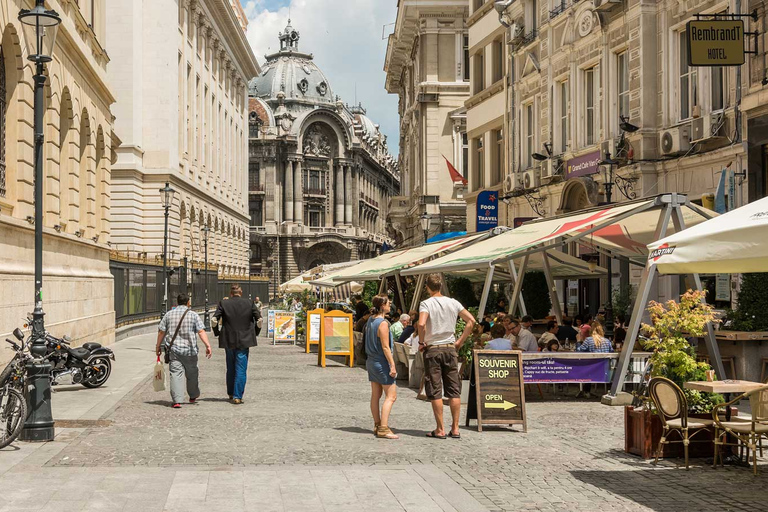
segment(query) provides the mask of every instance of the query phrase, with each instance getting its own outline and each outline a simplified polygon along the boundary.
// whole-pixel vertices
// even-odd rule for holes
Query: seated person
[[[560,342],[571,341],[575,341],[579,332],[573,327],[573,320],[569,318],[563,318],[563,324],[565,325],[560,326],[557,332],[557,337]]]
[[[414,327],[415,320],[418,320],[419,315],[417,311],[412,311],[407,314],[409,319],[408,324],[404,326],[403,330],[399,337],[399,338],[395,340],[401,343],[405,343],[415,332],[415,325]]]
[[[560,347],[559,342],[557,339],[553,339],[549,341],[548,342],[543,351],[544,352],[558,352]]]
[[[481,322],[479,322],[479,325],[482,326],[482,332],[485,333],[489,333],[491,329],[491,317],[489,313],[486,313],[483,318]]]
[[[549,342],[553,340],[557,341],[558,338],[557,335],[559,328],[556,321],[550,320],[547,324],[547,331],[543,334],[542,334],[538,340],[538,344],[541,349],[545,349],[549,343]]]
[[[496,323],[491,329],[491,333],[490,334],[492,339],[486,343],[484,348],[488,350],[512,350],[512,342],[504,337],[506,332],[504,325]]]

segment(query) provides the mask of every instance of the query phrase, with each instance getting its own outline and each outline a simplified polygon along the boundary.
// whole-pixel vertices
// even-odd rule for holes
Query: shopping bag
[[[156,364],[154,368],[154,374],[153,385],[154,391],[159,392],[165,390],[165,385],[166,375],[163,363],[161,361],[159,355]]]

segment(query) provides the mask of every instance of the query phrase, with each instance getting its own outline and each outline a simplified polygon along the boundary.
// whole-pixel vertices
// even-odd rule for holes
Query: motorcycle
[[[59,338],[46,334],[45,339],[47,350],[46,357],[52,365],[51,386],[62,384],[62,380],[68,377],[71,384],[80,384],[88,388],[98,388],[106,382],[111,374],[112,362],[116,359],[112,350],[94,342],[85,343],[80,347],[74,348],[70,347],[70,339],[66,336]]]

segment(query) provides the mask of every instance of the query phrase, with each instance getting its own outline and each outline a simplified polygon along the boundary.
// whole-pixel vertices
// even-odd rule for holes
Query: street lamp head
[[[619,126],[622,131],[629,133],[633,133],[639,130],[639,127],[629,123],[629,118],[626,116],[620,116],[620,122]]]
[[[619,162],[611,158],[611,156],[610,152],[606,151],[605,156],[603,159],[598,162],[598,165],[603,166],[608,166],[617,165]]]
[[[44,5],[44,0],[37,0],[34,8],[30,10],[26,9],[20,10],[18,18],[22,25],[23,31],[28,53],[28,59],[35,62],[42,63],[51,61],[56,37],[61,20],[57,12],[53,10],[47,10]]]
[[[171,187],[167,181],[164,188],[159,189],[163,206],[165,209],[169,209],[172,206],[173,202],[174,195],[176,191]]]
[[[549,157],[540,153],[534,153],[530,156],[535,160],[540,161],[544,161],[548,159]]]
[[[430,228],[431,222],[431,216],[425,213],[420,217],[420,221],[422,229],[424,232],[428,232]]]

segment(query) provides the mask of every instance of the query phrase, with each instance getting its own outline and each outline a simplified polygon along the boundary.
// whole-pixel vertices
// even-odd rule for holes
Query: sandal
[[[435,430],[426,434],[426,437],[430,438],[439,439],[443,439],[443,440],[447,438],[445,434],[441,435],[437,435],[436,432],[436,430]]]
[[[396,440],[400,438],[390,430],[391,429],[386,426],[379,426],[376,433],[376,438],[383,439],[389,439]]]
[[[459,433],[454,434],[453,432],[449,432],[448,436],[454,439],[461,439],[461,434]]]
[[[380,426],[379,422],[374,424],[373,434],[375,437]]]

